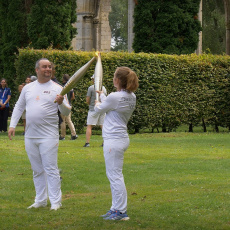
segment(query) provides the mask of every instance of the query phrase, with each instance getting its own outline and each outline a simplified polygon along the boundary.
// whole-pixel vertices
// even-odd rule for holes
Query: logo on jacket
[[[44,89],[43,94],[50,94],[52,92],[45,90]]]

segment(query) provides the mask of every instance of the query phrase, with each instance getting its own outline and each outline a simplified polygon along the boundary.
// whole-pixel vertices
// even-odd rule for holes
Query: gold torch
[[[102,86],[103,74],[103,70],[102,65],[100,52],[96,52],[97,58],[97,62],[95,67],[94,78],[94,85],[95,91],[102,91]],[[99,101],[99,95],[100,94],[96,93],[96,101]]]
[[[71,90],[73,89],[86,73],[90,67],[92,63],[96,60],[96,57],[93,57],[93,58],[78,70],[73,74],[73,75],[68,81],[63,88],[60,94],[60,95],[64,96],[66,94]],[[56,104],[56,101],[55,102]]]

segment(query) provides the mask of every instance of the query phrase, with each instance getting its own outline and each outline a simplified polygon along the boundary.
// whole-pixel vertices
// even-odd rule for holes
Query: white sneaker
[[[52,204],[51,207],[50,211],[51,210],[55,210],[55,211],[59,209],[62,205],[61,203],[55,203],[57,204]]]
[[[48,205],[46,204],[39,203],[35,203],[33,204],[26,209],[36,208],[45,207]]]

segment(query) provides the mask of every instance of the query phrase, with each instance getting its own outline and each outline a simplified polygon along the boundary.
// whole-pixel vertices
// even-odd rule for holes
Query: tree
[[[71,42],[74,37],[76,33],[76,28],[73,27],[72,23],[76,22],[76,0],[58,0],[60,1],[52,0],[45,0],[47,1],[39,0],[35,0],[34,4],[32,5],[30,14],[28,16],[28,21],[27,19],[28,27],[28,34],[31,41],[31,47],[38,49],[44,49],[50,46],[56,49],[61,49],[63,50],[71,48]]]
[[[203,19],[202,23],[203,31],[203,39],[202,43],[203,47],[203,51],[209,50],[212,54],[222,54],[225,52],[226,46],[226,42],[225,33],[226,35],[225,26],[225,16],[224,5],[223,1],[213,0],[203,0]]]
[[[0,47],[3,47],[3,41],[1,40],[3,40],[2,36],[3,38],[2,31],[2,25],[0,22]],[[1,58],[1,50],[0,52],[0,72],[3,73],[3,64]]]
[[[158,0],[154,1],[144,0],[139,0],[134,12],[134,31],[135,35],[133,47],[135,52],[151,52],[155,53],[178,54],[188,54],[193,53],[197,46],[199,38],[198,39],[198,34],[201,30],[201,26],[197,14],[198,13],[200,0],[177,0],[173,1],[169,0]]]
[[[55,1],[49,0],[45,1],[37,0],[0,0],[0,64],[1,76],[7,78],[8,80],[15,79],[16,72],[14,65],[15,59],[19,48],[30,46],[34,48],[47,48],[51,46],[57,49],[66,49],[70,48],[72,39],[76,33],[76,29],[72,27],[72,23],[76,22],[76,0],[61,0]],[[10,86],[12,87],[14,81],[8,81]]]
[[[112,0],[111,5],[111,11],[109,15],[109,21],[111,29],[112,35],[112,39],[113,37],[115,44],[113,48],[112,46],[112,50],[116,51],[120,50],[127,51],[128,47],[128,13],[127,15],[128,7],[128,1],[120,0]]]
[[[15,70],[14,65],[15,55],[17,52],[17,48],[21,47],[25,47],[28,43],[28,39],[26,27],[26,6],[25,1],[21,0],[16,0],[12,1],[8,0],[0,0],[0,40],[0,60],[1,64],[2,76],[8,79],[15,79]],[[11,87],[12,82],[8,81]]]

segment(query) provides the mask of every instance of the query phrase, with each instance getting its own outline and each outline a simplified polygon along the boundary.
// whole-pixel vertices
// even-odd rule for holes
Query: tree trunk
[[[30,13],[31,5],[32,7],[33,1],[31,0],[25,0],[25,5],[26,13]]]
[[[189,125],[189,132],[193,132],[193,124],[191,122]]]
[[[137,127],[135,127],[135,133],[139,133],[139,128]]]
[[[166,127],[166,125],[164,123],[162,126],[162,132],[167,132]]]
[[[230,55],[230,0],[224,0],[225,13],[225,17],[226,31],[226,54],[229,55]]]
[[[128,52],[133,52],[133,48],[132,47],[135,34],[133,33],[134,21],[134,17],[133,19],[134,13],[134,7],[135,9],[134,1],[132,0],[128,0]]]
[[[215,125],[215,130],[218,134],[219,132],[219,128],[216,122]]]
[[[205,122],[203,118],[202,117],[202,121],[203,131],[206,132],[207,132],[207,130]]]

